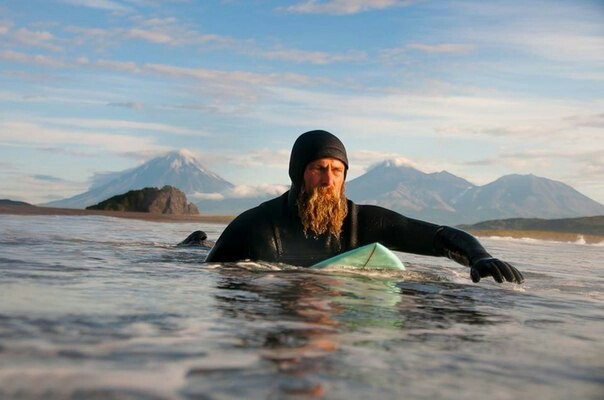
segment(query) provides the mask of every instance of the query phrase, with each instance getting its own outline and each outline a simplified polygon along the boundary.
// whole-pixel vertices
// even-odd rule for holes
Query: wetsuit
[[[491,257],[477,240],[464,232],[405,217],[395,212],[381,207],[369,205],[357,205],[348,199],[349,212],[344,222],[342,233],[338,239],[328,233],[315,237],[306,237],[299,216],[288,200],[289,191],[285,194],[247,211],[236,218],[224,231],[207,258],[207,262],[224,262],[244,260],[259,260],[284,263],[301,266],[310,266],[322,260],[366,244],[378,242],[393,250],[431,256],[447,256],[467,266],[476,260]],[[457,244],[453,246],[452,237],[457,237]]]

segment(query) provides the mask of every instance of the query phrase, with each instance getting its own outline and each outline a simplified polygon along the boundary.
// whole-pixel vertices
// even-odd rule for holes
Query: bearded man
[[[277,262],[301,266],[309,266],[340,253],[371,243],[378,242],[392,250],[430,256],[444,256],[471,268],[472,281],[477,282],[483,277],[491,276],[498,282],[508,282],[523,283],[523,276],[517,269],[508,263],[492,257],[472,235],[458,229],[409,218],[388,209],[371,205],[358,205],[346,198],[344,184],[348,168],[348,160],[345,147],[337,137],[326,131],[318,130],[304,133],[295,142],[290,156],[289,173],[291,184],[290,190],[281,195],[241,214],[228,225],[208,255],[206,262],[230,262],[246,260]]]

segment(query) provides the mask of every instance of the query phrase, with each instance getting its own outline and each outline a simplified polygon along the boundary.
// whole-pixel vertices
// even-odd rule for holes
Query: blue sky
[[[482,185],[508,173],[533,174],[567,183],[604,204],[604,3],[600,1],[527,1],[267,0],[10,0],[0,3],[0,197],[39,203],[85,192],[96,175],[130,168],[166,151],[187,148],[209,169],[253,193],[253,188],[288,183],[287,168],[290,147],[301,132],[322,128],[337,134],[347,146],[351,165],[349,179],[361,175],[369,166],[386,159],[398,159],[426,172],[445,170]]]

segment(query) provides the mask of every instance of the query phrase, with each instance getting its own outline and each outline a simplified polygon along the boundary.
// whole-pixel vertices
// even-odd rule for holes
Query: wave
[[[561,243],[579,245],[600,247],[604,247],[604,240],[597,242],[588,242],[585,238],[585,236],[578,234],[576,240],[570,240],[540,239],[528,237],[497,236],[485,236],[483,237],[491,240],[517,242],[530,243],[540,244],[549,243]]]

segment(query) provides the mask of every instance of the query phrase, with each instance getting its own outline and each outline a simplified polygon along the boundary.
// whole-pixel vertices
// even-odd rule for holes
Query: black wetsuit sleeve
[[[275,259],[276,247],[273,230],[270,222],[258,206],[241,214],[227,226],[206,258],[205,262],[234,262],[242,260],[270,260]]]
[[[374,242],[378,242],[392,250],[423,255],[440,256],[436,252],[433,245],[434,237],[440,227],[434,224],[406,217],[391,210],[377,206],[363,205],[358,207],[358,229],[359,245],[368,244]]]
[[[447,257],[465,266],[471,266],[480,259],[491,257],[477,239],[464,231],[445,226],[441,226],[427,222],[406,217],[393,211],[377,206],[359,206],[358,220],[360,244],[365,244],[377,241],[393,250],[423,255]]]

